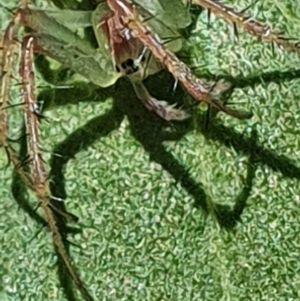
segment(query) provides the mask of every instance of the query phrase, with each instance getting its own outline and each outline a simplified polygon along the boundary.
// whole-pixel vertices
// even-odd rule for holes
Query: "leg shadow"
[[[167,171],[171,174],[175,181],[180,183],[183,188],[194,198],[194,203],[197,208],[201,208],[206,215],[210,213],[216,213],[217,219],[220,225],[228,229],[233,228],[239,220],[251,191],[253,177],[254,175],[253,169],[249,166],[246,182],[246,184],[237,198],[235,206],[231,209],[225,206],[212,203],[210,199],[206,194],[201,183],[197,183],[191,176],[187,168],[178,162],[172,154],[165,149],[163,142],[167,140],[180,140],[188,131],[192,130],[192,125],[190,121],[178,122],[173,122],[175,131],[166,133],[163,129],[171,123],[163,120],[148,111],[134,99],[126,99],[120,94],[117,100],[123,104],[124,113],[128,116],[131,131],[136,140],[139,141],[144,148],[150,155],[150,160],[159,164]],[[160,92],[160,96],[168,95],[168,90]],[[133,106],[138,107],[135,111],[131,110]],[[173,101],[176,101],[176,94],[175,96]],[[176,102],[181,102],[178,98]],[[124,104],[128,104],[126,108]]]

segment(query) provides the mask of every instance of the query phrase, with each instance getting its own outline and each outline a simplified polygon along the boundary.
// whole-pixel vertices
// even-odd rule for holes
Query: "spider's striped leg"
[[[8,25],[1,41],[0,72],[0,148],[2,147],[5,149],[9,163],[13,163],[15,170],[18,174],[25,185],[32,190],[34,190],[32,179],[24,166],[24,162],[21,161],[17,153],[12,147],[8,136],[9,128],[9,108],[17,104],[10,104],[10,97],[11,83],[13,76],[13,70],[15,66],[15,59],[18,60],[20,52],[20,47],[21,43],[18,42],[16,37],[17,25],[21,17],[21,13],[16,13]]]
[[[224,19],[228,23],[233,25],[235,34],[237,35],[237,29],[240,29],[249,33],[254,36],[258,39],[266,42],[271,43],[272,47],[277,46],[287,51],[295,53],[300,56],[300,45],[299,41],[295,41],[294,39],[290,39],[283,36],[279,33],[274,32],[269,25],[261,23],[255,20],[250,16],[244,14],[247,8],[239,12],[230,7],[223,4],[219,1],[213,0],[189,0],[194,4],[207,9],[209,13],[213,12],[212,13]]]
[[[162,40],[153,32],[151,28],[145,25],[144,21],[137,11],[135,6],[121,0],[107,0],[107,3],[114,12],[119,15],[122,20],[124,28],[128,30],[132,36],[140,40],[142,44],[150,50],[153,55],[174,77],[189,93],[193,97],[200,102],[204,102],[227,114],[240,119],[247,119],[252,117],[251,112],[241,111],[237,111],[226,106],[212,95],[211,87],[208,89],[204,86],[202,81],[195,76],[193,74],[190,68],[182,62],[170,51],[164,46]]]
[[[131,36],[123,37],[121,32],[119,32],[118,28],[122,27],[121,20],[118,15],[108,16],[105,20],[101,20],[96,27],[102,27],[102,29],[106,34],[110,46],[110,50],[113,62],[117,70],[122,73],[122,75],[128,78],[132,84],[135,91],[136,95],[142,102],[148,110],[155,112],[157,115],[166,120],[183,120],[189,117],[189,114],[181,110],[174,108],[174,105],[169,105],[166,101],[158,100],[150,95],[147,89],[144,85],[142,81],[147,77],[146,73],[147,67],[150,67],[151,73],[155,70],[157,72],[161,69],[161,65],[155,60],[151,59],[151,53],[149,54],[146,47],[137,39]]]
[[[40,145],[39,124],[38,125],[40,114],[35,95],[35,83],[33,61],[35,42],[35,36],[29,35],[23,38],[21,59],[19,73],[21,80],[21,87],[24,104],[23,105],[26,132],[27,150],[28,154],[26,162],[28,163],[29,167],[30,178],[32,181],[33,190],[44,213],[45,219],[50,229],[56,249],[75,284],[86,300],[93,300],[74,268],[65,246],[66,237],[60,230],[57,221],[57,219],[62,212],[57,209],[53,203],[56,199],[50,194],[49,181],[46,174],[45,164],[42,158],[42,154]],[[65,213],[63,217],[68,217]]]
[[[34,50],[39,49],[35,43],[35,37],[31,35],[25,36],[20,44],[16,39],[16,25],[20,23],[22,18],[22,11],[17,11],[5,32],[2,42],[0,68],[1,68],[0,87],[0,147],[4,147],[7,153],[9,161],[13,163],[16,171],[25,185],[34,192],[38,200],[39,207],[43,208],[44,214],[44,218],[51,232],[57,252],[63,263],[77,287],[82,294],[85,300],[93,300],[77,273],[72,264],[66,248],[66,233],[61,232],[58,223],[58,219],[70,220],[74,221],[75,217],[58,209],[55,205],[55,197],[51,196],[47,175],[41,152],[38,119],[40,116],[38,107],[35,96],[35,85],[33,61]],[[7,108],[14,105],[9,103],[10,97],[10,89],[15,55],[18,51],[18,44],[22,45],[19,71],[22,101],[20,104],[23,108],[26,134],[27,148],[27,155],[25,159],[21,161],[16,153],[11,146],[8,137],[8,112]]]
[[[8,161],[13,163],[15,167],[19,166],[19,161],[17,155],[11,146],[9,142],[8,135],[8,116],[10,101],[10,92],[14,60],[18,51],[18,46],[16,41],[14,38],[14,23],[15,22],[11,21],[6,30],[3,37],[1,38],[0,47],[1,54],[0,57],[0,148],[4,148],[7,154]]]

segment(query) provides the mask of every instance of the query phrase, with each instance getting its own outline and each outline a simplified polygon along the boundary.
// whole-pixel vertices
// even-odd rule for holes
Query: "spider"
[[[183,121],[182,125],[175,125],[175,132],[166,125],[165,121],[186,119],[189,115],[162,100],[158,100],[150,95],[155,89],[146,88],[142,80],[153,74],[159,79],[158,71],[169,66],[173,62],[175,66],[174,77],[180,82],[182,74],[184,79],[183,84],[187,80],[200,87],[202,100],[214,105],[212,101],[219,92],[215,84],[204,84],[189,77],[192,71],[184,66],[172,55],[170,61],[157,57],[166,55],[155,51],[144,37],[149,37],[141,26],[150,20],[150,32],[155,38],[158,30],[159,36],[171,38],[171,42],[164,45],[165,49],[177,52],[181,47],[181,39],[172,39],[178,35],[178,28],[190,25],[189,15],[180,17],[188,19],[182,24],[175,24],[176,17],[170,13],[172,8],[159,9],[158,2],[152,7],[144,7],[143,11],[140,6],[150,2],[138,1],[134,9],[138,9],[138,14],[143,16],[142,20],[137,19],[133,9],[129,11],[122,11],[122,4],[127,5],[126,1],[119,0],[102,3],[94,9],[91,22],[91,11],[77,11],[68,16],[66,11],[61,15],[56,11],[45,12],[22,6],[15,15],[14,23],[18,22],[31,28],[34,33],[26,36],[22,41],[20,72],[25,122],[26,127],[25,134],[27,144],[24,157],[18,156],[8,140],[6,124],[9,89],[13,66],[18,44],[12,32],[13,25],[6,32],[2,47],[1,108],[0,133],[1,143],[23,182],[34,192],[44,213],[46,224],[50,229],[58,256],[85,299],[94,300],[72,265],[68,252],[66,237],[68,230],[64,224],[68,221],[76,221],[76,217],[65,211],[64,204],[60,201],[66,197],[63,186],[64,180],[62,168],[80,149],[85,148],[100,137],[105,136],[119,127],[125,116],[128,118],[133,136],[142,143],[146,151],[192,194],[204,211],[210,212],[212,207],[218,212],[225,210],[234,222],[242,210],[246,197],[231,210],[226,211],[227,207],[211,204],[203,190],[198,187],[188,172],[179,164],[174,168],[171,163],[174,158],[168,154],[163,144],[164,140],[178,140],[191,130],[185,127],[191,121]],[[51,106],[62,106],[67,101],[62,99],[69,94],[82,94],[83,98],[98,101],[115,94],[112,110],[102,116],[101,120],[93,120],[86,125],[90,130],[87,140],[84,134],[70,136],[53,151],[50,174],[48,177],[42,158],[42,151],[38,128],[38,121]],[[298,45],[279,35],[275,35],[268,26],[262,26],[238,14],[215,1],[191,1],[233,23],[235,33],[238,27],[244,29],[260,39],[269,41],[286,49],[298,53]],[[69,88],[57,89],[54,96],[47,89],[39,94],[40,107],[36,99],[33,61],[33,50],[57,60],[65,66],[55,76],[58,82],[71,83]],[[116,29],[121,39],[121,46],[111,47],[118,42],[115,38],[98,52],[77,35],[84,35],[63,30],[76,21],[78,25],[82,21],[83,27],[93,26],[99,46],[109,41],[108,36],[113,37],[109,30]],[[147,114],[140,105],[125,99],[130,89],[128,81],[120,81],[116,94],[111,86],[122,76],[127,77],[133,86],[135,93],[145,107],[163,119],[150,114],[145,122],[143,114]],[[245,180],[246,185],[241,194],[249,195],[252,184],[253,171],[249,169]],[[106,20],[115,14],[120,14],[121,28],[111,24]],[[88,85],[86,83],[78,84],[78,79],[72,71],[79,73],[93,83]],[[38,57],[39,63],[44,65],[44,74],[51,74],[51,68],[46,67],[47,61],[42,57]],[[56,31],[65,36],[64,43],[56,35]],[[164,43],[158,38],[153,44],[158,47]],[[144,132],[140,129],[143,124],[150,129]],[[248,144],[255,144],[255,139],[249,137]],[[255,145],[256,153],[264,153],[259,147]],[[227,106],[215,106],[226,112]],[[252,154],[251,160],[257,161],[257,154]],[[34,24],[33,20],[37,20],[41,14],[41,20]],[[161,95],[167,96],[167,92],[159,91]],[[234,113],[235,116],[251,116]],[[51,28],[51,33],[42,31]],[[45,28],[35,29],[42,24]],[[171,17],[162,22],[167,15]],[[154,14],[158,18],[149,18]],[[183,2],[178,1],[179,8]],[[73,139],[80,136],[82,140]],[[119,5],[114,8],[111,4]],[[240,146],[230,143],[237,148]],[[95,61],[101,62],[98,66]],[[219,128],[212,125],[213,129]],[[174,28],[170,27],[174,22]],[[225,138],[224,144],[228,144]],[[88,5],[89,1],[83,2]]]

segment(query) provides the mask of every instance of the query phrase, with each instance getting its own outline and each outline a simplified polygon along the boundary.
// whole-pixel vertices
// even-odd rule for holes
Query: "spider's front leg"
[[[8,111],[10,96],[9,97],[12,77],[13,64],[18,48],[17,42],[13,39],[14,32],[13,28],[15,23],[12,21],[9,25],[2,38],[1,39],[0,47],[1,51],[0,62],[0,148],[4,148],[8,157],[8,161],[13,163],[15,167],[19,164],[18,157],[16,153],[13,149],[9,142],[8,135]]]
[[[98,42],[98,44],[108,43],[112,60],[115,66],[117,72],[129,79],[133,86],[136,95],[142,102],[148,110],[155,112],[159,116],[167,121],[174,120],[182,120],[187,119],[190,115],[186,112],[180,109],[176,109],[175,105],[171,105],[167,102],[163,100],[159,100],[151,96],[144,84],[143,80],[150,75],[157,73],[162,69],[162,65],[152,56],[150,51],[136,38],[122,33],[123,27],[122,22],[119,15],[112,12],[105,3],[98,5],[97,9],[93,12],[93,25]],[[152,23],[158,27],[157,22],[170,36],[175,35],[176,31],[168,27],[158,20],[152,19]],[[178,51],[181,47],[181,41],[175,40],[168,45]],[[146,10],[143,14],[147,14]]]
[[[153,55],[174,77],[189,93],[193,97],[200,102],[204,102],[213,107],[227,114],[240,119],[247,119],[253,117],[250,112],[237,111],[226,106],[216,98],[214,96],[214,86],[209,88],[203,84],[203,81],[194,76],[190,68],[178,59],[174,53],[165,47],[160,37],[154,32],[152,28],[145,25],[145,18],[140,15],[136,6],[122,0],[108,0],[108,4],[112,11],[114,11],[119,17],[123,26],[123,32],[129,32],[129,36],[131,35],[142,43],[146,47],[150,50]],[[126,35],[123,36],[126,40]]]
[[[58,219],[61,218],[74,221],[75,216],[63,212],[56,207],[54,203],[57,199],[51,195],[48,179],[40,145],[39,122],[40,115],[35,94],[35,76],[33,62],[33,58],[35,49],[41,49],[37,43],[36,35],[32,34],[27,35],[22,39],[21,46],[21,59],[19,67],[19,71],[22,101],[21,104],[24,111],[24,117],[26,134],[27,150],[27,155],[25,160],[21,162],[10,145],[7,135],[8,130],[7,119],[7,108],[9,101],[9,90],[13,66],[13,56],[17,49],[16,34],[16,26],[22,18],[22,10],[19,9],[5,31],[3,42],[1,87],[0,128],[0,145],[5,148],[9,158],[12,162],[25,185],[32,190],[38,200],[38,204],[42,209],[44,213],[44,217],[51,232],[53,240],[58,254],[62,259],[67,270],[78,289],[86,300],[93,300],[73,266],[65,245],[66,237],[65,233],[61,233],[58,223]]]

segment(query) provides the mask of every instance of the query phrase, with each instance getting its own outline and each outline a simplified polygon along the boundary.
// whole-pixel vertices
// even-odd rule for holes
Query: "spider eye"
[[[127,59],[127,65],[131,67],[134,65],[134,61],[131,59]]]
[[[123,63],[122,61],[121,66],[123,69],[126,69],[127,65],[124,61]]]
[[[120,72],[120,69],[116,64],[115,68],[118,73]]]
[[[141,62],[144,62],[146,59],[145,55],[143,55],[141,59]]]

